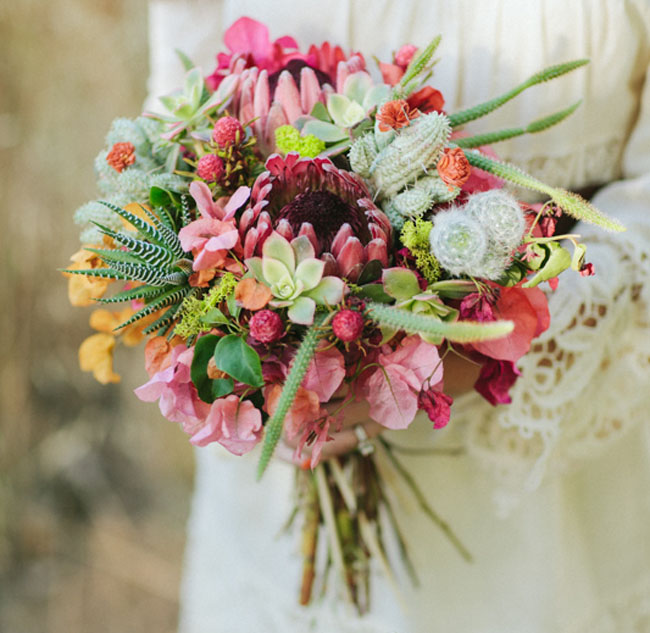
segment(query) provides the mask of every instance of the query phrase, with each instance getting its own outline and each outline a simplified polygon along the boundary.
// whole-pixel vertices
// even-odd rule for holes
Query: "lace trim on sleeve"
[[[518,363],[523,375],[511,392],[512,404],[487,411],[483,403],[473,400],[461,413],[470,425],[466,440],[469,452],[496,474],[498,489],[496,500],[503,513],[526,492],[537,488],[544,474],[564,472],[582,458],[595,456],[646,416],[650,403],[648,379],[650,365],[650,227],[641,223],[613,236],[593,234],[585,241],[589,244],[588,259],[595,264],[596,276],[586,279],[566,273],[556,292],[549,295],[552,325]]]

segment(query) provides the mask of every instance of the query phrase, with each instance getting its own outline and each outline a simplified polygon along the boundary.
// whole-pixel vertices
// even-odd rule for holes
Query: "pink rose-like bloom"
[[[387,346],[378,356],[377,361],[383,368],[378,368],[368,377],[360,381],[360,392],[370,405],[369,412],[370,417],[387,428],[395,430],[407,428],[413,420],[418,410],[418,396],[424,383],[434,386],[442,380],[443,370],[436,346],[422,341],[419,336],[409,336],[403,340],[401,345],[394,352]]]
[[[136,396],[141,400],[147,402],[159,401],[160,410],[163,416],[173,422],[180,423],[186,433],[192,435],[200,429],[209,411],[210,405],[200,400],[195,387],[191,381],[190,370],[195,348],[187,348],[183,343],[174,347],[171,354],[171,363],[167,368],[154,374],[148,382],[135,390]]]
[[[478,379],[474,386],[475,390],[494,406],[498,404],[507,404],[511,403],[511,398],[508,392],[521,374],[512,361],[496,360],[491,358],[487,358],[482,368]]]
[[[434,429],[444,428],[449,423],[451,412],[451,404],[454,402],[452,397],[440,391],[430,388],[431,389],[419,391],[418,400],[418,404],[419,408],[425,410],[429,418],[434,424]]]
[[[261,439],[263,430],[261,413],[249,400],[240,401],[236,395],[231,395],[215,400],[210,407],[209,412],[201,429],[194,433],[190,440],[193,445],[203,446],[216,441],[230,452],[239,456],[251,451]]]

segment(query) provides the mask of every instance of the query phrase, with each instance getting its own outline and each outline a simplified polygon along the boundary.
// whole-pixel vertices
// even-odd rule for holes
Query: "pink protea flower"
[[[240,233],[244,246],[244,256],[248,258],[260,253],[264,240],[275,230],[288,240],[300,235],[307,235],[317,255],[326,263],[325,275],[337,275],[355,281],[367,261],[378,259],[384,267],[388,265],[388,246],[391,236],[391,225],[384,213],[373,203],[371,195],[362,179],[356,174],[339,169],[327,158],[301,159],[297,153],[289,153],[285,159],[276,154],[271,156],[266,163],[267,171],[260,175],[254,184],[249,208],[245,210],[240,219]]]
[[[364,320],[362,315],[356,311],[346,309],[338,312],[334,317],[332,323],[332,328],[335,335],[342,341],[347,342],[351,342],[358,339],[361,335],[364,325]]]
[[[197,165],[197,173],[199,177],[208,182],[215,182],[221,179],[224,172],[224,167],[223,160],[218,156],[214,154],[207,154],[200,158]]]
[[[245,132],[241,123],[236,118],[229,116],[218,119],[212,132],[212,139],[221,149],[240,143],[245,137]]]

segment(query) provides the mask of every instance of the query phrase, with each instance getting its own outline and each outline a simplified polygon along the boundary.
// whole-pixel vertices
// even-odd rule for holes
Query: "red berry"
[[[270,343],[281,338],[284,333],[284,325],[280,316],[271,310],[265,309],[257,312],[252,316],[249,322],[250,332],[251,336],[262,343]]]
[[[338,312],[334,317],[332,323],[332,328],[335,335],[341,340],[345,342],[350,342],[360,338],[364,325],[364,320],[361,313],[351,310],[346,309]]]
[[[219,119],[215,125],[212,134],[213,141],[222,149],[232,145],[239,144],[245,137],[244,129],[240,122],[234,117],[227,116]]]
[[[219,180],[222,176],[224,172],[224,165],[222,159],[216,155],[212,154],[208,154],[200,158],[197,165],[197,173],[199,177],[208,182],[214,182]]]

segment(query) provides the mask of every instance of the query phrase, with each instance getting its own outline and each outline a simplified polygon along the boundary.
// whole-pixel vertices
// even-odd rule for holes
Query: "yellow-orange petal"
[[[120,381],[120,376],[113,371],[113,352],[115,345],[115,338],[109,334],[101,333],[92,335],[83,341],[79,349],[79,362],[82,370],[92,372],[96,380],[102,384],[115,383]]]
[[[240,280],[235,289],[235,300],[243,307],[250,310],[260,310],[271,300],[272,294],[269,288],[265,285],[252,278],[248,278]]]
[[[95,300],[103,296],[112,280],[87,277],[80,275],[71,275],[68,284],[68,297],[71,305],[81,307],[95,305]]]

